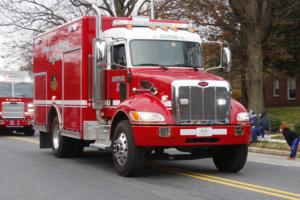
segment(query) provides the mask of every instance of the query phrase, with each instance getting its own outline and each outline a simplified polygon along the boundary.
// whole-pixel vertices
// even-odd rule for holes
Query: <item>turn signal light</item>
[[[133,121],[140,121],[140,116],[138,112],[131,112],[131,117]]]
[[[175,26],[173,26],[172,29],[173,31],[177,31],[179,29]]]
[[[169,27],[167,26],[162,26],[162,30],[167,31],[168,31]]]
[[[158,28],[155,26],[150,26],[149,28],[153,30],[156,30]]]
[[[197,30],[194,28],[190,28],[187,30],[193,33],[195,33]]]
[[[127,27],[126,28],[130,30],[134,29],[133,28],[133,25],[129,24],[125,26]]]

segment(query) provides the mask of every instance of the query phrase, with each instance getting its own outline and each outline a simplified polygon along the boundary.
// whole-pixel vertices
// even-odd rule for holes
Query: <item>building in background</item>
[[[274,72],[276,73],[269,74],[265,74],[264,83],[264,90],[265,100],[266,106],[270,107],[279,106],[300,106],[300,75],[294,76],[290,76],[285,73],[281,72]]]

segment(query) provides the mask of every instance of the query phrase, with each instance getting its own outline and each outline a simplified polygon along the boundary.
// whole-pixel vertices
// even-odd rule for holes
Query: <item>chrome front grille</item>
[[[198,85],[199,81],[174,81],[173,86],[173,111],[177,124],[223,124],[229,122],[230,102],[230,95],[229,84],[224,81],[207,81],[208,86],[202,87]]]
[[[23,119],[24,117],[24,103],[22,102],[3,102],[2,105],[2,117],[6,119]]]

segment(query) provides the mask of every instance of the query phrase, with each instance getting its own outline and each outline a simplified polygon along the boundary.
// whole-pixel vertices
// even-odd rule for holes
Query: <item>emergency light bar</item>
[[[162,22],[154,22],[149,20],[149,18],[144,18],[137,17],[139,18],[134,18],[131,20],[114,20],[113,22],[113,26],[117,27],[121,26],[125,26],[144,27],[158,27],[162,28],[167,27],[171,27],[169,28],[175,27],[178,29],[192,29],[195,27],[191,24],[172,23]]]
[[[28,72],[20,71],[0,71],[0,82],[10,82],[14,81],[15,82],[26,82],[31,83],[34,81]]]

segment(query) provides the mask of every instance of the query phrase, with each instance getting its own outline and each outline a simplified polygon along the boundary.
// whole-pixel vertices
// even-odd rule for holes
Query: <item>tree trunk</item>
[[[264,110],[264,104],[263,83],[263,49],[260,31],[256,29],[255,31],[251,32],[247,32],[247,46],[248,62],[247,66],[250,73],[249,74],[249,87],[248,85],[249,91],[248,96],[249,104],[248,108],[253,110],[256,112],[263,112]]]
[[[240,68],[241,82],[241,103],[248,108],[249,103],[248,98],[248,94],[247,81],[246,72],[245,65],[242,65],[241,70]]]

